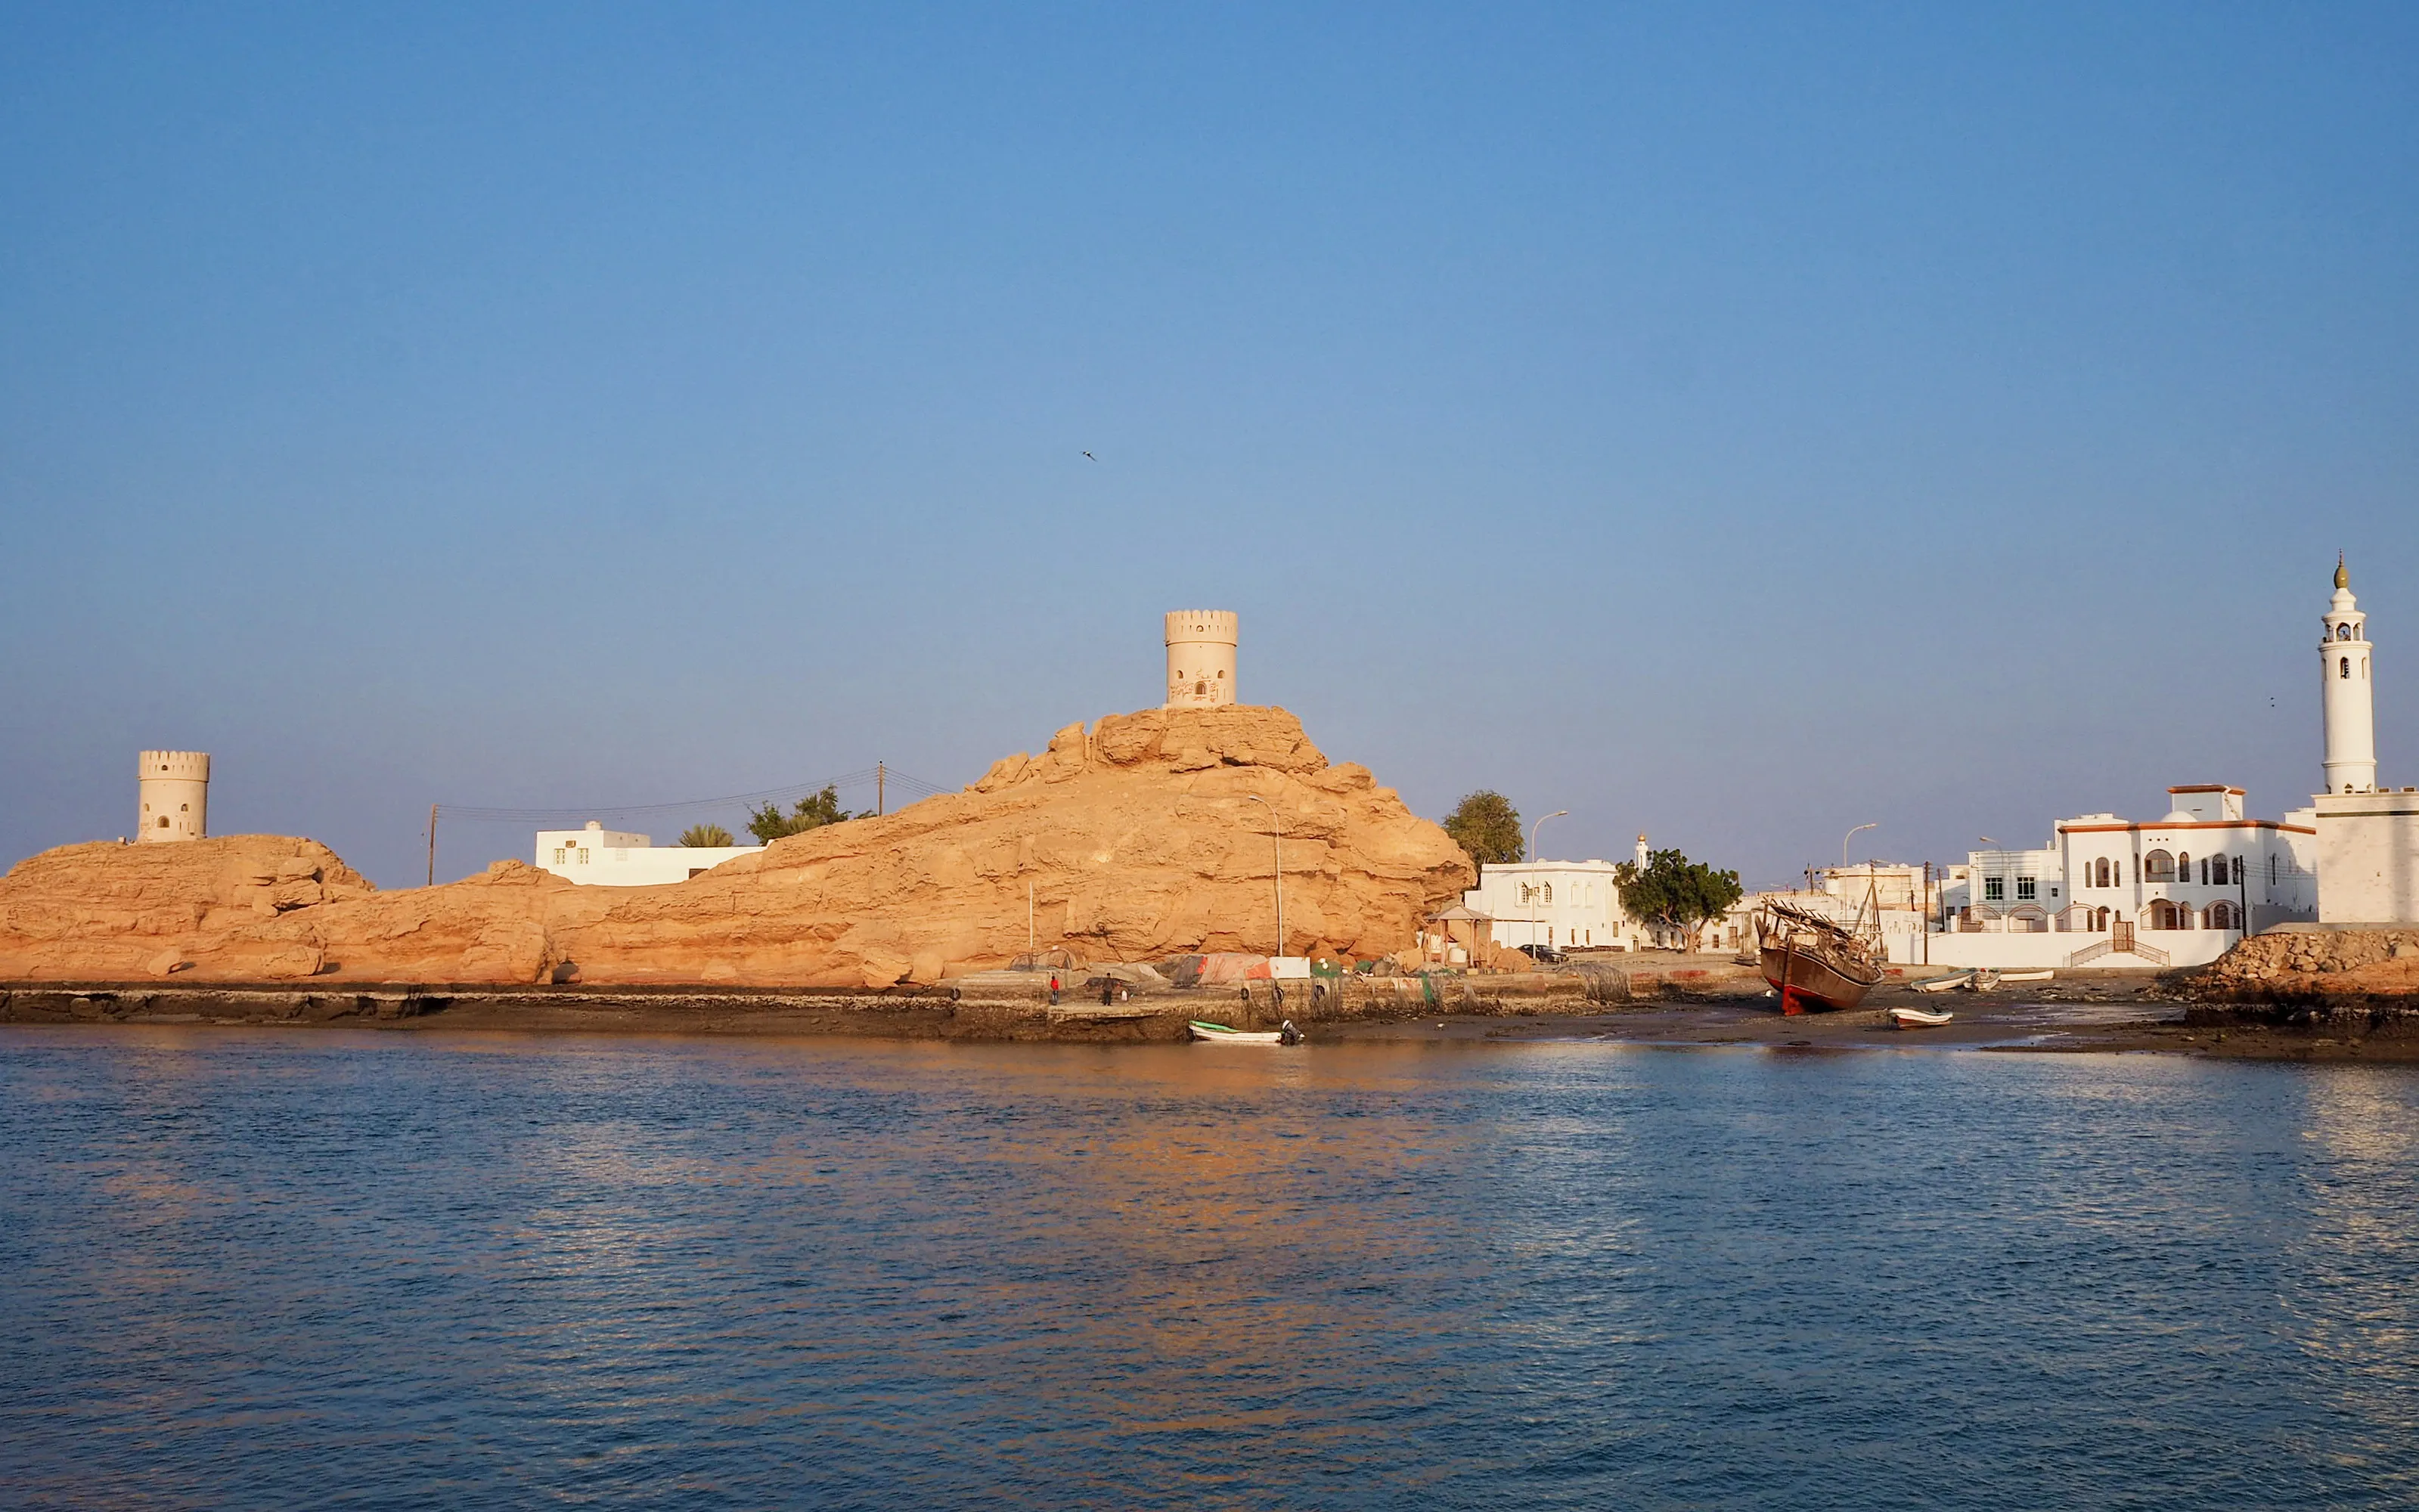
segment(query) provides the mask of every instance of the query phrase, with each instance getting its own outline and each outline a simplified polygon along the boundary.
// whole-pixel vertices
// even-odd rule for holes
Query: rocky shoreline
[[[1367,978],[1275,985],[1152,992],[1106,1006],[1071,990],[1052,1005],[1044,982],[1003,985],[994,979],[883,989],[451,985],[308,985],[300,984],[21,983],[0,986],[0,1025],[164,1025],[651,1034],[828,1035],[964,1042],[1164,1043],[1183,1040],[1191,1017],[1264,1029],[1290,1017],[1316,1041],[1617,1041],[1645,1045],[1786,1050],[1910,1049],[2049,1053],[2149,1051],[2233,1059],[2419,1061],[2419,1013],[2404,1002],[2305,1004],[2179,1002],[2174,984],[2121,972],[2077,973],[2031,992],[1924,997],[1893,980],[1856,1012],[1781,1016],[1754,970],[1730,964],[1661,964],[1527,974]],[[1957,1012],[1947,1029],[1903,1032],[1889,1027],[1887,1007],[1913,1001]]]

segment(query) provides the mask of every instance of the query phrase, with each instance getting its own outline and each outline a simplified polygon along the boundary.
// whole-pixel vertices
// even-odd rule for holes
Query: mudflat
[[[475,986],[303,987],[298,985],[21,984],[0,988],[0,1024],[182,1024],[658,1034],[838,1035],[896,1039],[1144,1043],[1182,1040],[1190,1017],[1263,1028],[1290,1016],[1316,1041],[1613,1041],[1682,1046],[1736,1046],[1795,1050],[1974,1050],[2008,1053],[2146,1051],[2249,1060],[2419,1061],[2419,1037],[2393,1016],[2374,1021],[2345,1015],[2297,1028],[2249,1008],[2186,1002],[2172,985],[2135,972],[2062,973],[2060,979],[1981,993],[1918,994],[1898,980],[1884,984],[1856,1011],[1785,1016],[1751,971],[1693,970],[1687,987],[1665,983],[1634,996],[1600,978],[1579,988],[1574,977],[1469,978],[1430,1003],[1421,993],[1312,993],[1298,989],[1279,1002],[1263,982],[1245,993],[1213,990],[1147,993],[1106,1006],[1084,993],[965,993],[947,986],[876,990],[670,987]],[[1949,1026],[1896,1029],[1887,1010],[1904,1003],[1954,1014]]]

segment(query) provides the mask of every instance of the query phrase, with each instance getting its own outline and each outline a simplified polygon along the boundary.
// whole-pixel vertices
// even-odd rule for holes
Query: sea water
[[[1287,1050],[109,1027],[0,1031],[0,1500],[12,1505],[284,1506],[1917,1507],[2413,1505],[2419,1486],[2419,1074],[2406,1068],[2220,1063],[2161,1056],[1667,1049],[1604,1044],[1356,1044]]]

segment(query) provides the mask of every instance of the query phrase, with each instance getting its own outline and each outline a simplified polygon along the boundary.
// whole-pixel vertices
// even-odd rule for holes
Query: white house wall
[[[2406,924],[2419,922],[2419,793],[2408,791],[2320,795],[2316,799],[2319,884],[2319,921],[2327,924]]]

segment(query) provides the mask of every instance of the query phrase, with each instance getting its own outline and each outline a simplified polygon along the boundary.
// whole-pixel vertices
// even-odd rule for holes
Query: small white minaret
[[[2348,571],[2339,556],[2331,604],[2323,622],[2324,638],[2320,647],[2324,732],[2324,791],[2334,794],[2372,792],[2375,788],[2376,771],[2370,645],[2365,634],[2365,617],[2348,587]]]
[[[1634,854],[1637,866],[1642,871],[1649,863],[1650,855],[1648,838],[1644,833],[1640,833],[1636,839]]]
[[[173,751],[145,751],[140,754],[138,771],[138,826],[135,839],[142,844],[199,839],[207,836],[207,794],[211,757],[206,753]]]
[[[1236,704],[1235,663],[1239,627],[1238,615],[1233,611],[1182,610],[1165,613],[1164,625],[1167,679],[1165,707],[1210,707]]]

